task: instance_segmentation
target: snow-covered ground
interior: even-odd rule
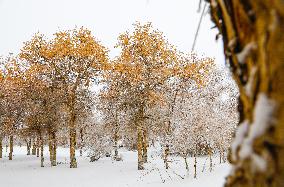
[[[103,158],[95,162],[89,162],[89,158],[85,156],[81,157],[77,156],[78,168],[74,169],[69,168],[68,158],[69,150],[66,148],[58,148],[57,158],[58,166],[54,167],[50,167],[48,152],[45,152],[45,168],[40,168],[40,159],[35,156],[26,156],[26,147],[14,147],[14,157],[12,161],[8,161],[8,154],[3,148],[4,158],[0,159],[0,184],[4,187],[51,187],[90,187],[94,186],[101,187],[117,187],[124,186],[135,187],[139,186],[148,187],[189,187],[203,187],[207,186],[214,187],[219,187],[223,185],[230,168],[229,164],[219,164],[219,160],[218,156],[214,157],[213,162],[214,166],[212,172],[209,172],[209,159],[204,157],[197,159],[197,179],[193,179],[193,158],[188,159],[190,169],[188,175],[185,169],[185,165],[182,159],[175,157],[172,158],[171,168],[166,172],[162,159],[152,150],[149,162],[145,166],[146,169],[142,171],[137,171],[137,153],[128,151],[120,150],[123,160],[118,162],[110,160],[112,158]]]

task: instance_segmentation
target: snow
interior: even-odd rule
[[[260,93],[257,100],[254,113],[254,122],[251,127],[249,135],[250,136],[248,137],[253,139],[258,137],[262,135],[267,129],[271,124],[271,122],[274,120],[270,118],[273,116],[273,112],[275,107],[275,103],[267,97],[264,93]]]
[[[83,187],[98,186],[102,187],[121,186],[133,186],[158,187],[156,186],[168,187],[172,186],[179,187],[188,186],[201,187],[208,186],[215,187],[223,186],[225,180],[225,176],[229,173],[230,167],[229,163],[219,164],[219,157],[216,155],[213,159],[214,168],[212,172],[209,172],[209,160],[204,157],[197,158],[197,179],[193,179],[193,158],[188,159],[190,168],[188,177],[186,171],[183,160],[177,157],[171,157],[171,169],[167,171],[164,168],[163,162],[161,158],[154,154],[149,159],[149,163],[146,164],[146,170],[142,171],[137,171],[137,153],[124,150],[119,150],[123,157],[123,161],[116,162],[111,160],[111,158],[103,158],[95,162],[89,162],[89,158],[85,156],[77,157],[78,163],[78,168],[69,169],[69,149],[65,148],[58,148],[57,158],[58,166],[50,168],[47,147],[45,147],[45,168],[40,168],[40,158],[31,155],[29,156],[26,155],[26,147],[14,147],[14,159],[11,161],[8,160],[8,152],[3,151],[4,158],[0,159],[0,176],[1,186],[10,187],[23,187],[27,186],[32,187],[36,186],[47,187],[62,187],[66,186],[71,187]]]
[[[233,157],[235,160],[236,158],[236,150],[241,143],[240,151],[239,152],[239,156],[241,160],[248,158],[252,159],[252,169],[256,171],[264,171],[266,168],[267,163],[266,162],[262,155],[256,154],[253,150],[253,149],[252,145],[254,140],[264,134],[269,127],[273,124],[273,117],[272,119],[274,109],[275,107],[275,103],[267,97],[264,93],[260,93],[258,96],[255,106],[254,114],[253,119],[254,119],[253,124],[249,125],[250,129],[243,127],[248,125],[248,121],[246,121],[241,125],[237,131],[236,138],[232,145]],[[248,134],[245,138],[244,136],[246,132],[248,132]]]
[[[252,91],[253,82],[255,77],[255,75],[257,71],[257,67],[253,66],[251,71],[250,74],[248,81],[245,86],[246,95],[250,97],[251,97]]]
[[[248,122],[246,119],[244,122],[240,124],[236,132],[236,135],[234,140],[231,146],[232,154],[232,159],[235,160],[236,160],[237,148],[241,145],[246,134],[248,130]]]
[[[256,166],[252,168],[256,169],[254,170],[256,171],[260,171],[264,172],[265,171],[267,167],[267,163],[266,163],[265,159],[260,156],[256,154],[253,154],[251,158],[252,158],[253,166]]]
[[[239,63],[243,64],[245,61],[247,57],[251,51],[256,49],[257,45],[253,42],[251,42],[247,44],[240,53],[237,54],[237,58]]]

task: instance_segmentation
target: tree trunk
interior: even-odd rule
[[[36,155],[36,140],[34,138],[33,140],[32,153],[32,155]]]
[[[169,169],[169,164],[168,160],[169,152],[169,147],[168,143],[165,147],[164,154],[164,161],[166,169]]]
[[[31,139],[27,140],[26,139],[27,149],[27,155],[30,155],[31,153],[31,148],[30,143]]]
[[[83,136],[83,128],[80,128],[80,156],[84,155],[83,154],[83,142],[84,144],[83,139],[84,141]]]
[[[147,163],[148,157],[148,152],[147,154],[148,146],[147,131],[145,130],[143,130],[142,134],[143,132],[143,139],[142,143],[143,149],[143,163]]]
[[[50,160],[51,166],[56,166],[56,140],[55,133],[54,131],[50,131],[48,132],[49,138],[49,146]]]
[[[189,168],[187,160],[187,156],[185,154],[183,158],[184,158],[184,160],[187,173],[187,176],[189,176]]]
[[[9,156],[9,160],[12,160],[13,154],[13,137],[11,134],[10,139],[10,149]]]
[[[118,160],[118,127],[115,128],[114,137],[114,160]]]
[[[197,178],[197,164],[196,155],[194,155],[194,178]]]
[[[70,133],[70,168],[77,168],[77,163],[75,155],[76,145],[76,137],[75,120],[75,115],[73,107],[71,110],[71,116],[69,129]]]
[[[164,161],[166,169],[169,169],[169,163],[168,159],[170,150],[168,137],[169,137],[171,133],[170,129],[171,131],[171,122],[169,119],[168,124],[166,130],[166,144],[164,150]],[[174,98],[174,103],[176,98],[177,93],[177,91]],[[174,108],[172,106],[171,113],[172,113]]]
[[[41,167],[44,167],[44,147],[43,146],[44,144],[41,132],[39,135],[40,145],[41,151],[40,149],[41,159]]]
[[[0,158],[2,158],[3,154],[3,145],[2,144],[3,138],[4,137],[0,136]]]
[[[56,135],[54,131],[51,132],[52,147],[52,155],[51,166],[55,166],[57,165],[56,154],[57,145],[56,140]]]
[[[143,162],[144,164],[143,159],[143,144],[142,146],[143,142],[142,144],[143,138],[143,130],[140,128],[138,128],[137,131],[138,131],[137,138],[137,143],[138,159],[138,170],[142,170],[144,169]]]
[[[213,167],[212,158],[212,151],[210,147],[209,149],[209,159],[210,163],[209,167],[209,171],[212,172]]]
[[[37,157],[39,157],[40,147],[40,142],[39,138],[37,138],[36,143],[37,144],[36,149],[36,153]]]
[[[27,146],[27,155],[30,155],[31,151],[30,153],[31,145],[31,139],[30,139],[26,142]]]
[[[271,1],[265,0],[236,0],[232,1],[226,0],[211,0],[211,14],[212,18],[223,37],[224,47],[224,52],[227,60],[230,64],[233,76],[240,90],[240,102],[239,106],[240,118],[240,123],[229,153],[229,160],[234,166],[232,171],[226,182],[226,186],[283,186],[284,182],[284,117],[284,49],[283,45],[284,41],[284,0],[275,0]]]

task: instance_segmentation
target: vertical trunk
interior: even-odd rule
[[[49,149],[50,161],[52,167],[53,153],[52,140],[51,136],[51,132],[52,131],[48,130],[48,145]]]
[[[44,144],[41,132],[39,135],[40,145],[40,147],[41,151],[40,149],[41,160],[40,158],[41,162],[41,167],[44,167],[44,154],[43,156],[44,152],[44,149],[43,144]]]
[[[83,139],[84,141],[83,137],[84,139],[83,134],[83,128],[81,128],[80,131],[80,156],[84,155],[83,154],[83,150],[84,144]]]
[[[30,155],[30,149],[28,140],[26,140],[27,154],[28,155]]]
[[[48,133],[49,137],[49,146],[50,160],[51,166],[56,166],[56,140],[55,133],[54,131],[50,131],[50,129]]]
[[[12,160],[13,154],[13,137],[11,134],[10,138],[10,142],[9,140],[10,146],[9,159],[10,160]]]
[[[36,141],[34,137],[33,142],[32,151],[32,155],[36,155]]]
[[[4,153],[2,153],[3,149],[2,140],[3,142],[3,138],[4,137],[0,136],[0,158],[2,158],[2,154]]]
[[[284,182],[284,138],[283,134],[284,130],[284,68],[283,64],[284,54],[284,49],[283,45],[284,39],[284,4],[282,0],[267,1],[259,0],[249,0],[245,1],[241,0],[230,1],[226,0],[211,0],[211,16],[223,37],[224,47],[224,51],[227,61],[230,63],[234,78],[240,90],[240,102],[239,106],[240,118],[240,124],[238,128],[237,133],[230,150],[228,159],[233,165],[233,170],[227,178],[226,186],[283,186]]]
[[[76,150],[76,126],[75,122],[76,118],[75,111],[75,102],[76,96],[75,94],[77,86],[77,81],[75,85],[72,89],[71,98],[70,96],[69,105],[69,113],[70,117],[69,126],[70,146],[70,168],[77,168],[77,164],[75,152]]]
[[[169,169],[169,164],[168,160],[169,152],[169,145],[167,145],[165,146],[164,155],[164,161],[166,169]]]
[[[116,126],[114,136],[114,159],[117,160],[118,158],[118,129]]]
[[[137,139],[137,143],[138,159],[138,170],[142,170],[144,169],[143,162],[144,164],[143,159],[143,147],[142,143],[143,139],[143,132],[141,128],[138,128],[137,130],[138,132],[137,137],[138,135]]]
[[[40,141],[38,137],[36,140],[37,147],[36,145],[36,153],[37,157],[39,157],[40,143]]]
[[[171,122],[169,119],[168,124],[166,130],[166,142],[167,140],[164,150],[164,161],[166,169],[169,169],[169,163],[168,158],[170,149],[169,148],[169,144],[168,140],[169,142],[168,138],[170,135]],[[176,98],[176,95],[175,96]],[[172,109],[173,111],[173,108]]]
[[[222,161],[222,152],[220,150],[219,155],[219,162],[221,165]]]
[[[144,129],[142,133],[143,137],[142,139],[143,153],[143,162],[146,163],[147,163],[148,158],[147,149],[148,151],[148,146],[147,131],[145,130]]]
[[[212,160],[212,150],[213,149],[209,148],[209,157],[210,163],[209,170],[211,173],[213,165]]]
[[[196,155],[194,155],[194,178],[197,178],[197,164]]]
[[[27,155],[30,155],[31,153],[31,140],[30,137],[27,143]]]
[[[77,163],[75,155],[76,145],[76,137],[75,120],[75,116],[73,108],[71,111],[71,115],[69,131],[70,135],[70,168],[77,168]]]
[[[189,176],[189,168],[186,155],[184,155],[184,160],[187,173],[187,176]]]
[[[52,154],[51,166],[55,166],[57,165],[56,156],[56,147],[57,149],[56,140],[56,135],[54,131],[51,132],[52,148],[51,146],[52,152],[51,150]]]

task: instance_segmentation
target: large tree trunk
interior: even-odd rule
[[[9,159],[10,160],[12,160],[13,154],[13,136],[11,135],[9,140],[10,146]]]
[[[275,0],[271,1],[267,0],[210,0],[211,15],[222,36],[224,44],[224,52],[227,60],[230,64],[233,76],[240,90],[240,103],[239,107],[240,117],[240,123],[230,150],[229,161],[235,166],[226,182],[226,186],[283,186],[284,182],[284,138],[283,134],[284,130],[284,68],[284,0]]]
[[[27,155],[30,155],[31,153],[31,139],[29,138],[26,143],[27,145]]]

